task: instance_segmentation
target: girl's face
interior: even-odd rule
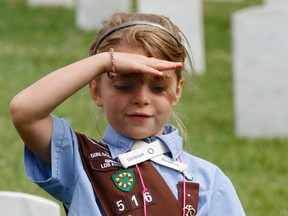
[[[90,86],[92,95],[98,106],[102,106],[106,115],[108,121],[113,128],[123,135],[135,139],[140,139],[163,134],[163,126],[168,120],[176,103],[167,92],[167,89],[160,80],[162,78],[155,76],[153,77],[141,74],[130,73],[126,74],[118,75],[111,80],[104,74],[94,87]],[[180,98],[182,92],[183,80],[181,80],[177,83],[175,71],[168,71],[169,76],[165,76],[165,79],[167,79],[171,89],[176,98]],[[145,55],[144,50],[140,48],[136,49],[118,48],[117,51]]]

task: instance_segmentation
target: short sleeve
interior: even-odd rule
[[[52,116],[53,126],[52,138],[51,143],[51,168],[44,163],[25,146],[24,157],[24,162],[26,174],[28,178],[50,194],[57,199],[63,202],[68,203],[72,198],[72,192],[74,189],[75,182],[80,173],[83,169],[82,162],[78,163],[81,159],[79,155],[77,139],[74,132],[70,126],[66,121],[55,116]]]

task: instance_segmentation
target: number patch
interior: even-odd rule
[[[122,197],[114,202],[115,207],[116,209],[117,215],[120,215],[134,210],[139,208],[143,208],[143,203],[144,205],[143,198],[144,198],[147,206],[157,203],[153,196],[151,192],[152,191],[148,191],[144,193],[144,196],[143,196],[141,192],[135,193],[137,194],[132,194]]]

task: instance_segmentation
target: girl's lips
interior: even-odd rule
[[[142,121],[147,119],[151,117],[150,115],[146,114],[138,113],[134,113],[136,114],[130,114],[127,116],[135,120],[142,120]]]

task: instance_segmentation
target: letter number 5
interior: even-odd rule
[[[120,210],[121,212],[125,210],[125,206],[123,202],[123,200],[120,200],[116,202],[119,212]]]

